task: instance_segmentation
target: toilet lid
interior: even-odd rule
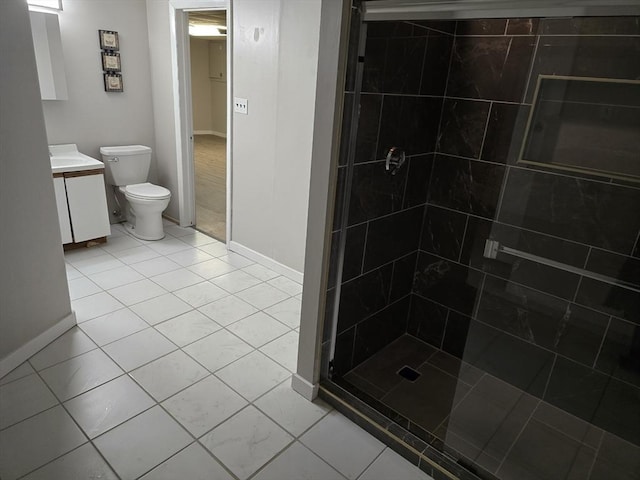
[[[169,190],[163,187],[159,186],[149,183],[141,183],[139,184],[127,185],[125,194],[130,196],[143,199],[164,199],[169,198],[171,194]]]

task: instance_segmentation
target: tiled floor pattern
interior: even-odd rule
[[[0,380],[0,479],[131,479],[239,480],[337,479],[383,480],[392,479],[425,480],[429,477],[322,402],[310,403],[291,390],[290,383],[296,362],[302,286],[243,257],[227,251],[224,245],[198,232],[166,224],[167,238],[156,242],[137,241],[115,225],[107,245],[66,253],[68,280],[78,325]]]
[[[463,456],[500,478],[505,480],[567,478],[590,480],[614,478],[629,480],[640,477],[640,448],[618,437],[588,423],[409,335],[404,335],[347,374],[344,379],[421,428],[436,435],[457,456]],[[403,379],[397,372],[406,364],[421,374],[415,382]]]

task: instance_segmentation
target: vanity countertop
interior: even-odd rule
[[[61,145],[50,145],[49,148],[52,173],[61,173],[74,172],[88,170],[104,169],[104,164],[100,161],[84,154],[80,153],[77,148],[76,144],[65,144]]]

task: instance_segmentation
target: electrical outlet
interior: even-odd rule
[[[247,99],[244,98],[234,97],[234,112],[247,115],[248,113],[248,103]]]

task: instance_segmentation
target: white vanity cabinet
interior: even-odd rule
[[[104,182],[103,170],[97,169],[72,172],[54,173],[54,184],[58,213],[63,244],[78,244],[89,241],[104,242],[110,233],[110,228]]]
[[[56,202],[57,209],[60,228],[61,231],[62,243],[65,244],[73,242],[69,212],[67,202],[65,184],[63,174],[59,174],[60,176],[53,178]]]

